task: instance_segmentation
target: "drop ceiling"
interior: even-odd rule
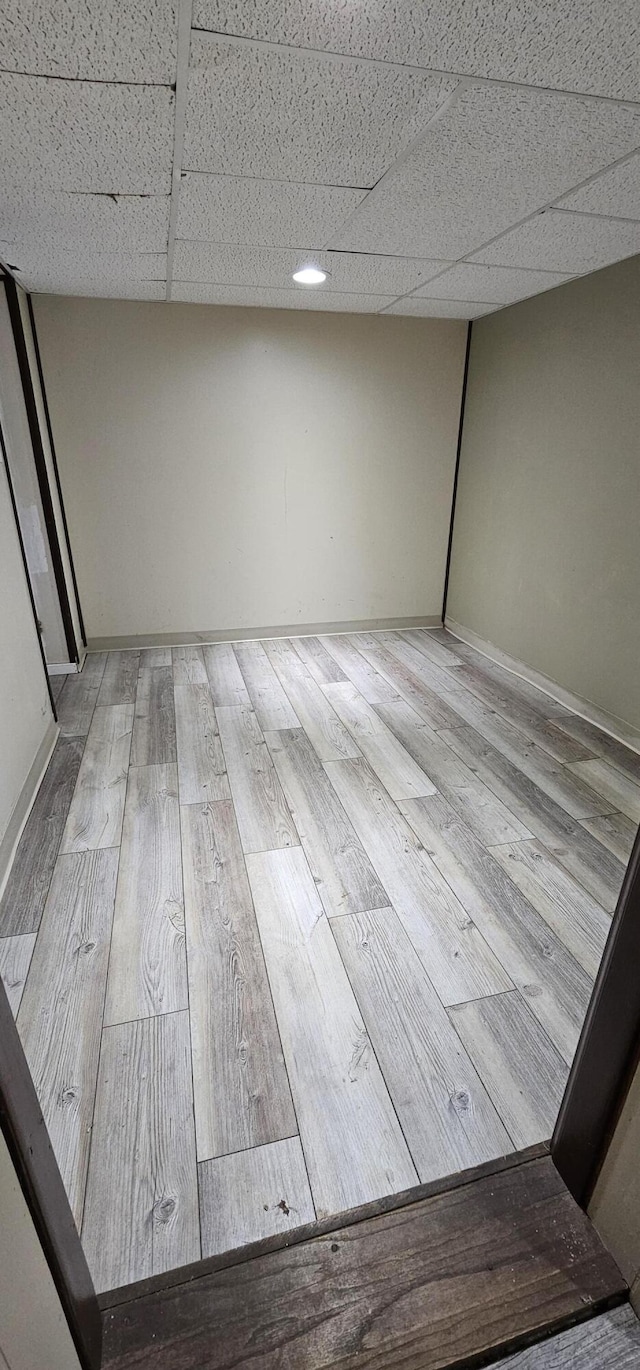
[[[382,0],[138,0],[111,6],[100,0],[5,0],[0,38],[0,259],[29,290],[51,293],[451,318],[476,318],[640,251],[640,47],[637,36],[637,0]],[[295,285],[292,272],[309,262],[323,267],[328,279],[312,289]]]

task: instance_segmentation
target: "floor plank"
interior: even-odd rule
[[[203,648],[203,656],[214,705],[218,707],[250,706],[250,700],[238,662],[231,643],[210,644]]]
[[[601,757],[628,776],[628,778],[640,783],[640,754],[578,715],[569,713],[557,723],[562,731],[581,742],[594,754]]]
[[[521,1149],[552,1135],[568,1075],[568,1067],[517,990],[449,1008],[449,1016],[517,1149]]]
[[[172,647],[172,662],[174,682],[175,686],[194,685],[208,685],[208,678],[204,663],[203,650],[200,646]]]
[[[634,842],[638,832],[638,824],[620,812],[604,816],[597,816],[591,819],[582,820],[582,826],[600,842],[625,866],[629,861]]]
[[[232,803],[224,802],[198,806],[183,806],[181,813],[195,1116],[198,1160],[203,1160],[290,1137],[297,1128],[251,895]]]
[[[125,810],[105,1010],[105,1023],[110,1025],[148,1016],[171,1012],[188,1007],[179,810],[175,764],[131,768]]]
[[[566,1191],[549,1158],[544,1158],[317,1238],[111,1309],[104,1314],[106,1370],[248,1370],[259,1365],[261,1370],[327,1370],[331,1365],[346,1370],[432,1370],[478,1360],[498,1347],[557,1328],[559,1322],[584,1316],[585,1307],[624,1294],[624,1282],[589,1222]]]
[[[140,652],[127,650],[108,652],[97,701],[98,706],[133,705],[135,702]]]
[[[204,1162],[198,1166],[203,1258],[239,1247],[272,1235],[285,1232],[315,1220],[315,1211],[299,1136],[292,1137]]]
[[[601,907],[551,856],[540,843],[533,840],[491,848],[493,855],[524,895],[591,978],[595,980],[611,925],[611,918]]]
[[[367,659],[365,655],[359,651],[355,641],[344,635],[337,635],[332,637],[323,637],[319,639],[327,651],[345,673],[347,677],[356,687],[364,699],[370,704],[388,702],[398,697],[398,691]]]
[[[563,763],[587,758],[593,755],[593,751],[561,729],[557,722],[544,716],[543,712],[522,699],[517,692],[510,689],[508,680],[498,683],[475,665],[463,664],[455,672],[455,682],[466,688],[488,706],[510,722],[531,740],[535,742],[557,760]]]
[[[18,935],[0,938],[0,975],[15,1019],[22,997],[36,939],[36,933]]]
[[[19,843],[0,904],[0,935],[4,937],[37,932],[46,900],[81,762],[84,746],[84,740],[59,738],[55,746]]]
[[[620,811],[636,823],[640,823],[640,785],[616,767],[602,758],[571,763],[568,769],[596,791],[602,798],[608,809]],[[593,815],[582,815],[588,817]]]
[[[61,856],[57,863],[17,1021],[17,1025],[45,1121],[78,1229],[81,1225],[98,1068],[103,1009],[118,864],[118,851],[110,849]]]
[[[568,1370],[606,1370],[637,1370],[640,1365],[640,1323],[629,1303],[621,1307],[602,1314],[501,1360],[497,1365],[497,1370]]]
[[[348,682],[324,687],[325,694],[357,745],[353,754],[363,754],[393,800],[435,793],[435,787],[433,783],[372,707],[368,705],[352,684]]]
[[[127,703],[118,705],[96,707],[88,734],[75,789],[69,810],[60,848],[61,853],[66,853],[117,846],[120,842],[135,705]]]
[[[95,653],[87,656],[82,673],[67,676],[65,687],[57,701],[56,708],[57,716],[62,736],[80,736],[85,737],[88,733],[106,665],[107,653]]]
[[[453,1003],[512,988],[512,982],[489,948],[475,925],[390,799],[365,761],[327,762],[327,772],[415,950],[420,958],[442,1003]],[[416,804],[424,801],[412,800],[407,803]]]
[[[429,688],[415,671],[408,668],[406,664],[391,652],[389,648],[371,635],[359,634],[353,638],[367,662],[381,673],[394,693],[395,702],[400,697],[418,713],[423,720],[434,730],[456,726],[460,720],[453,710]],[[394,700],[386,699],[370,701],[375,704],[394,702]]]
[[[303,730],[279,730],[265,734],[269,749],[317,888],[328,916],[388,906],[389,900],[315,751]]]
[[[545,845],[568,871],[579,880],[609,913],[615,909],[624,874],[624,866],[593,836],[585,830],[585,820],[581,823],[572,818],[513,763],[471,728],[467,726],[438,734],[456,753]]]
[[[427,1182],[510,1152],[513,1143],[429,981],[425,971],[392,908],[335,919],[333,931],[421,1182]]]
[[[255,714],[252,710],[242,707],[226,707],[216,710],[234,805],[244,852],[271,850],[300,844],[298,836]]]
[[[483,654],[477,649],[456,639],[455,644],[455,651],[457,655],[483,673],[487,677],[506,688],[524,702],[528,703],[546,717],[556,722],[561,718],[570,717],[570,710],[561,704],[551,695],[516,673]]]
[[[234,644],[234,651],[260,726],[264,730],[300,727],[300,722],[260,642],[246,642]]]
[[[403,631],[400,636],[407,642],[425,655],[428,660],[446,670],[450,670],[455,667],[463,664],[462,658],[455,653],[455,641],[450,639],[451,645],[447,644],[443,645],[435,636],[433,630],[425,629],[416,629]]]
[[[139,673],[135,709],[130,764],[136,766],[176,762],[176,730],[172,668],[165,667],[141,668]]]
[[[247,864],[315,1206],[320,1218],[414,1184],[417,1177],[345,971],[301,848],[248,855]]]
[[[376,706],[376,711],[450,804],[468,823],[485,844],[520,840],[532,836],[529,830],[473,771],[469,769],[435,731],[404,701],[393,704]]]
[[[213,701],[208,683],[174,685],[176,735],[180,802],[184,804],[223,800],[229,797],[229,786]]]
[[[326,695],[306,669],[301,660],[286,640],[278,639],[263,644],[267,655],[300,722],[321,760],[326,761],[342,759],[359,755],[359,750],[346,728],[344,727]]]
[[[494,858],[440,796],[403,802],[400,807],[485,939],[566,1061],[571,1063],[591,993],[592,981],[574,959]]]
[[[97,1292],[115,1287],[200,1259],[197,1177],[190,1064],[188,1013],[173,1013],[107,1028],[103,1035],[82,1237],[84,1248]]]
[[[154,669],[159,669],[165,667],[172,667],[172,648],[168,646],[166,647],[144,649],[140,651],[139,671]]]
[[[321,685],[330,683],[347,681],[348,677],[343,670],[330,654],[318,637],[291,638],[291,644],[314,679]]]
[[[56,705],[68,677],[66,674],[48,674],[49,687]]]

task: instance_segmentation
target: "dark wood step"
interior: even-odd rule
[[[436,1370],[475,1363],[562,1327],[626,1297],[626,1283],[589,1222],[569,1194],[548,1156],[326,1234],[104,1310],[104,1370],[275,1370]]]

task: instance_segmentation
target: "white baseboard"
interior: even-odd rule
[[[410,617],[289,625],[284,625],[185,633],[149,634],[144,635],[92,638],[88,641],[88,652],[119,650],[138,650],[158,647],[203,645],[214,643],[323,635],[338,635],[359,632],[368,632],[422,628],[438,628],[442,626],[441,615],[421,615]]]
[[[75,663],[63,663],[59,664],[47,664],[47,673],[52,676],[56,675],[76,673],[80,667]]]
[[[568,690],[557,682],[509,655],[493,644],[483,639],[466,627],[447,617],[444,626],[456,637],[508,671],[533,685],[562,705],[635,751],[640,753],[640,734],[630,723],[602,709],[587,699]]]
[[[6,831],[0,843],[0,898],[4,890],[15,856],[18,844],[25,827],[60,732],[59,725],[51,718],[12,814]]]

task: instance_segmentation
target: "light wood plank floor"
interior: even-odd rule
[[[112,1288],[489,1161],[550,1136],[620,888],[640,809],[640,757],[442,630],[413,630],[93,655],[57,696],[62,734],[20,845],[0,909],[0,966],[97,1287]]]

